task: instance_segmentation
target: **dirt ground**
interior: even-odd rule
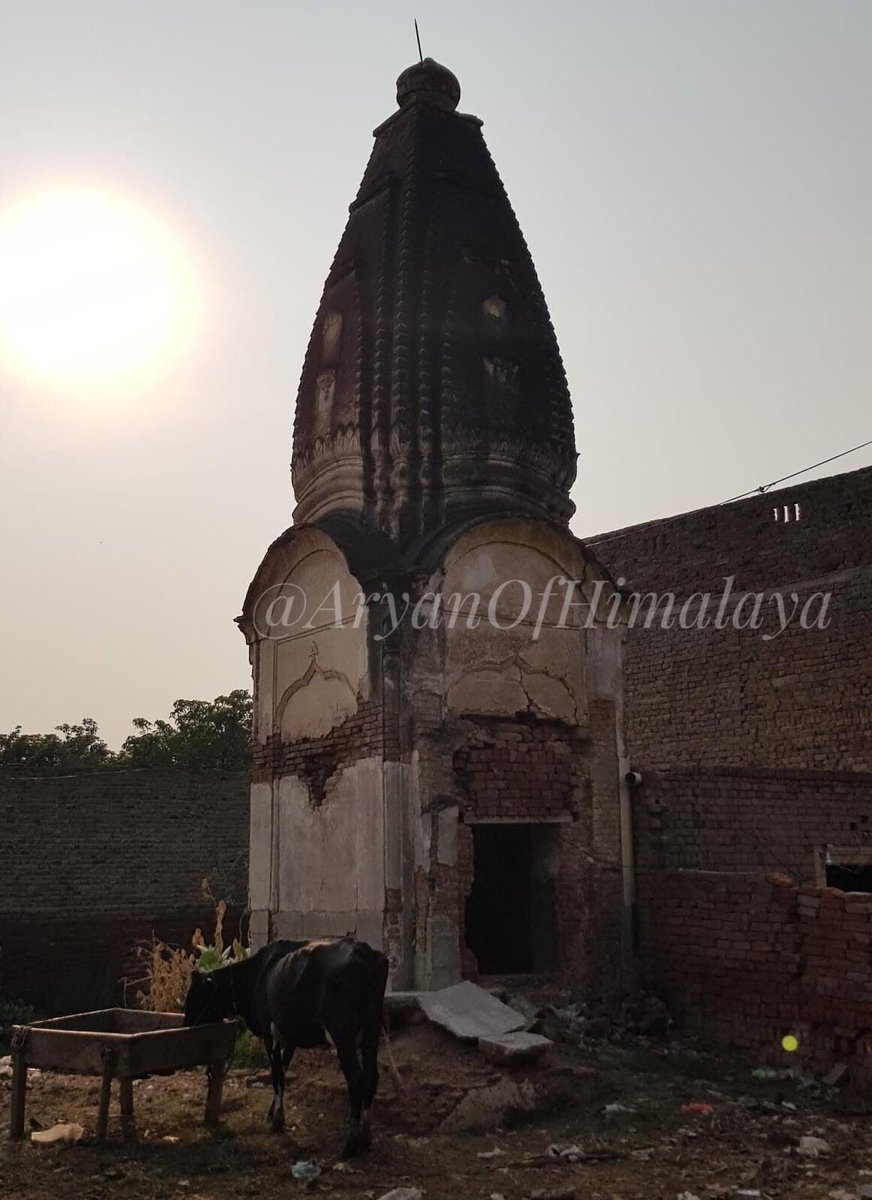
[[[373,1115],[374,1149],[347,1164],[339,1161],[345,1117],[345,1089],[330,1051],[299,1053],[292,1067],[286,1104],[287,1135],[270,1135],[264,1123],[271,1096],[261,1068],[231,1071],[226,1082],[222,1128],[212,1134],[201,1125],[205,1087],[202,1071],[151,1078],[135,1084],[135,1125],[123,1129],[114,1095],[108,1141],[100,1148],[93,1142],[98,1080],[43,1074],[31,1077],[26,1110],[32,1127],[77,1120],[87,1132],[78,1145],[45,1147],[9,1143],[6,1111],[0,1113],[0,1197],[4,1200],[228,1200],[246,1196],[295,1197],[307,1192],[357,1200],[377,1200],[395,1187],[420,1187],[426,1200],[518,1200],[523,1197],[575,1195],[580,1200],[657,1200],[782,1197],[786,1200],[850,1200],[872,1190],[872,1107],[851,1092],[804,1086],[792,1079],[759,1084],[749,1074],[753,1063],[700,1050],[687,1042],[552,1049],[546,1066],[511,1073],[491,1067],[476,1049],[462,1045],[433,1027],[417,1025],[395,1033],[393,1046],[401,1087],[383,1062],[381,1087]],[[605,1160],[571,1163],[546,1156],[553,1144],[605,1156]],[[299,1160],[315,1160],[321,1173],[313,1183],[298,1182],[290,1171]],[[801,1137],[823,1138],[830,1148],[813,1158],[801,1153]],[[681,1112],[687,1102],[712,1105],[711,1114]],[[0,1104],[8,1107],[9,1082],[0,1083]],[[496,1129],[463,1128],[491,1123]]]

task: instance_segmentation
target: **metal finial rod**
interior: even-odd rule
[[[419,54],[419,61],[423,63],[423,56],[420,36],[417,19],[414,19],[414,24],[417,43]]]

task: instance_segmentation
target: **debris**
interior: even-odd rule
[[[800,1156],[810,1158],[816,1158],[822,1155],[828,1155],[831,1150],[830,1144],[820,1137],[810,1136],[800,1136],[797,1152]]]
[[[516,1167],[542,1167],[555,1165],[555,1160],[573,1163],[602,1162],[613,1162],[625,1158],[625,1154],[615,1151],[607,1150],[585,1151],[576,1145],[564,1147],[552,1143],[544,1154],[532,1155],[509,1165]]]
[[[602,1110],[603,1114],[607,1116],[613,1116],[619,1114],[631,1114],[637,1111],[634,1107],[625,1105],[619,1102],[614,1102],[606,1104]]]
[[[524,1015],[510,1008],[488,992],[469,981],[464,981],[455,985],[433,992],[421,993],[419,1000],[420,1007],[430,1021],[444,1028],[453,1035],[461,1039],[471,1040],[496,1037],[523,1029],[526,1022]]]
[[[857,1200],[857,1194],[842,1188],[836,1188],[827,1193],[828,1200]]]
[[[291,1174],[294,1179],[304,1182],[310,1182],[317,1178],[320,1174],[320,1169],[317,1163],[310,1161],[301,1160],[294,1164],[291,1169]]]
[[[759,1082],[763,1082],[775,1080],[779,1077],[779,1073],[771,1067],[758,1067],[751,1071],[752,1078]]]
[[[837,1063],[828,1073],[823,1079],[824,1084],[831,1087],[837,1087],[843,1084],[847,1079],[849,1072],[849,1068],[847,1064],[843,1063]]]
[[[858,1200],[870,1200],[872,1197],[872,1185],[868,1184],[862,1184],[858,1186],[857,1194]]]
[[[40,1145],[46,1145],[61,1142],[73,1143],[81,1140],[84,1135],[84,1128],[79,1124],[74,1122],[57,1124],[46,1130],[36,1130],[31,1133],[31,1141]]]
[[[495,1146],[492,1150],[486,1151],[478,1152],[477,1157],[484,1160],[493,1159],[505,1154],[505,1151]]]
[[[677,1200],[699,1200],[699,1197],[689,1191],[685,1191],[678,1195]]]
[[[646,1147],[644,1148],[639,1148],[631,1151],[631,1157],[641,1161],[648,1161],[653,1155],[655,1151],[655,1147]]]
[[[714,1107],[706,1103],[690,1102],[681,1105],[680,1111],[684,1113],[708,1115],[714,1112]]]
[[[515,1031],[503,1035],[479,1038],[478,1046],[488,1061],[506,1066],[525,1064],[541,1059],[553,1043],[547,1038],[540,1035],[523,1031]]]
[[[548,1147],[546,1154],[563,1161],[574,1162],[584,1162],[587,1156],[585,1152],[578,1146],[574,1144],[564,1147],[562,1147],[557,1144],[553,1144]]]
[[[523,1112],[535,1111],[538,1095],[532,1084],[524,1078],[518,1081],[508,1076],[502,1076],[496,1082],[469,1090],[445,1118],[441,1127],[445,1131],[494,1129],[502,1124],[508,1111]]]
[[[413,1187],[399,1187],[383,1195],[379,1200],[421,1200],[423,1193],[421,1189]]]
[[[575,1189],[571,1187],[557,1189],[540,1189],[536,1190],[531,1193],[531,1200],[575,1200],[576,1193]]]
[[[737,1189],[735,1193],[736,1197],[746,1200],[753,1200],[760,1197],[761,1193],[759,1189],[742,1188],[744,1189]]]

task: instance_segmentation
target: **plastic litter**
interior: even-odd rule
[[[46,1130],[36,1130],[31,1133],[31,1141],[39,1145],[47,1145],[62,1142],[72,1143],[80,1141],[84,1135],[84,1129],[80,1124],[73,1122],[69,1123],[59,1123]]]
[[[294,1179],[303,1182],[310,1182],[318,1177],[320,1173],[320,1169],[315,1161],[308,1161],[302,1160],[292,1165],[291,1174]]]
[[[680,1111],[684,1113],[692,1113],[706,1115],[712,1114],[715,1108],[711,1105],[706,1103],[690,1102],[681,1105]]]
[[[756,1081],[761,1082],[774,1080],[778,1078],[778,1072],[772,1068],[766,1067],[759,1067],[751,1070],[751,1075]]]

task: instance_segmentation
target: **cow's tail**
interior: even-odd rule
[[[382,1020],[382,1032],[389,1071],[398,1092],[402,1089],[403,1085],[401,1076],[396,1063],[393,1052],[391,1042],[389,1025],[386,1011],[383,1011]]]
[[[382,1027],[383,1004],[389,970],[387,957],[379,952],[373,951],[368,958],[367,985],[365,989],[363,1009],[361,1016],[361,1055],[365,1089],[364,1096],[364,1106],[368,1110],[376,1093],[378,1082],[378,1050]]]

